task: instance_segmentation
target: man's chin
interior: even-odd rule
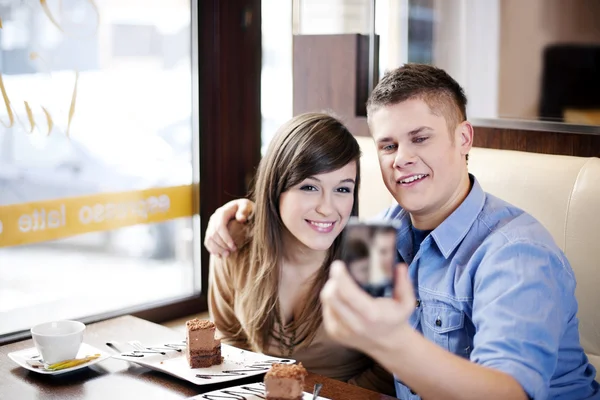
[[[406,209],[412,212],[420,212],[425,211],[428,207],[422,202],[416,202],[412,201],[414,202],[406,203],[405,208]]]
[[[396,200],[403,210],[407,211],[411,214],[423,214],[427,213],[428,209],[430,208],[421,196],[420,200],[417,198],[407,199],[404,195],[403,198],[399,200],[396,196]]]

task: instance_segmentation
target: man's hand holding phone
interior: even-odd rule
[[[322,291],[320,296],[323,308],[323,324],[329,336],[345,345],[359,350],[375,358],[387,354],[392,350],[388,347],[407,343],[410,334],[415,333],[408,321],[415,309],[416,302],[413,287],[408,275],[408,270],[405,264],[397,265],[394,280],[394,287],[392,297],[373,297],[360,287],[350,274],[345,264],[341,261],[335,261],[331,266],[329,279]]]

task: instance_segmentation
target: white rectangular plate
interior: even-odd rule
[[[261,383],[253,383],[255,384],[242,385],[210,392],[209,393],[201,394],[190,398],[187,400],[224,400],[228,399],[235,400],[265,400],[264,389],[264,385]],[[304,392],[303,396],[303,400],[312,400],[313,395],[308,393]],[[329,400],[329,399],[319,396],[317,400]]]
[[[204,385],[230,381],[265,373],[273,363],[282,363],[293,364],[296,360],[276,358],[240,349],[222,343],[221,352],[224,359],[222,364],[204,368],[191,369],[184,354],[185,348],[185,341],[177,343],[158,345],[145,348],[150,352],[135,351],[113,355],[113,358],[133,362],[151,369],[163,372],[199,385]]]

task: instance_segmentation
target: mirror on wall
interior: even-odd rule
[[[492,118],[548,121],[600,125],[600,23],[600,2],[581,0],[411,0],[407,1],[383,0],[376,3],[381,7],[387,7],[381,33],[388,41],[387,67],[406,62],[428,62],[446,69],[465,87],[470,100],[469,112],[472,118]],[[395,32],[403,26],[407,26],[407,32]],[[398,48],[407,50],[398,53]]]
[[[374,30],[379,40],[379,77],[387,70],[407,62],[431,63],[447,70],[466,90],[469,99],[468,118],[484,121],[550,121],[565,124],[600,125],[600,1],[585,0],[292,0],[284,7],[272,0],[263,0],[263,10],[278,6],[277,12],[263,14],[263,41],[269,48],[266,61],[270,68],[287,68],[286,72],[278,76],[277,85],[286,89],[285,96],[291,96],[290,86],[281,80],[282,75],[291,76],[292,55],[290,50],[292,34],[321,35],[351,33],[370,34]],[[315,59],[315,63],[326,61]]]

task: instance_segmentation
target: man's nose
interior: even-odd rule
[[[394,163],[393,168],[401,168],[414,163],[416,158],[415,154],[408,147],[398,146],[395,159],[394,158]]]

